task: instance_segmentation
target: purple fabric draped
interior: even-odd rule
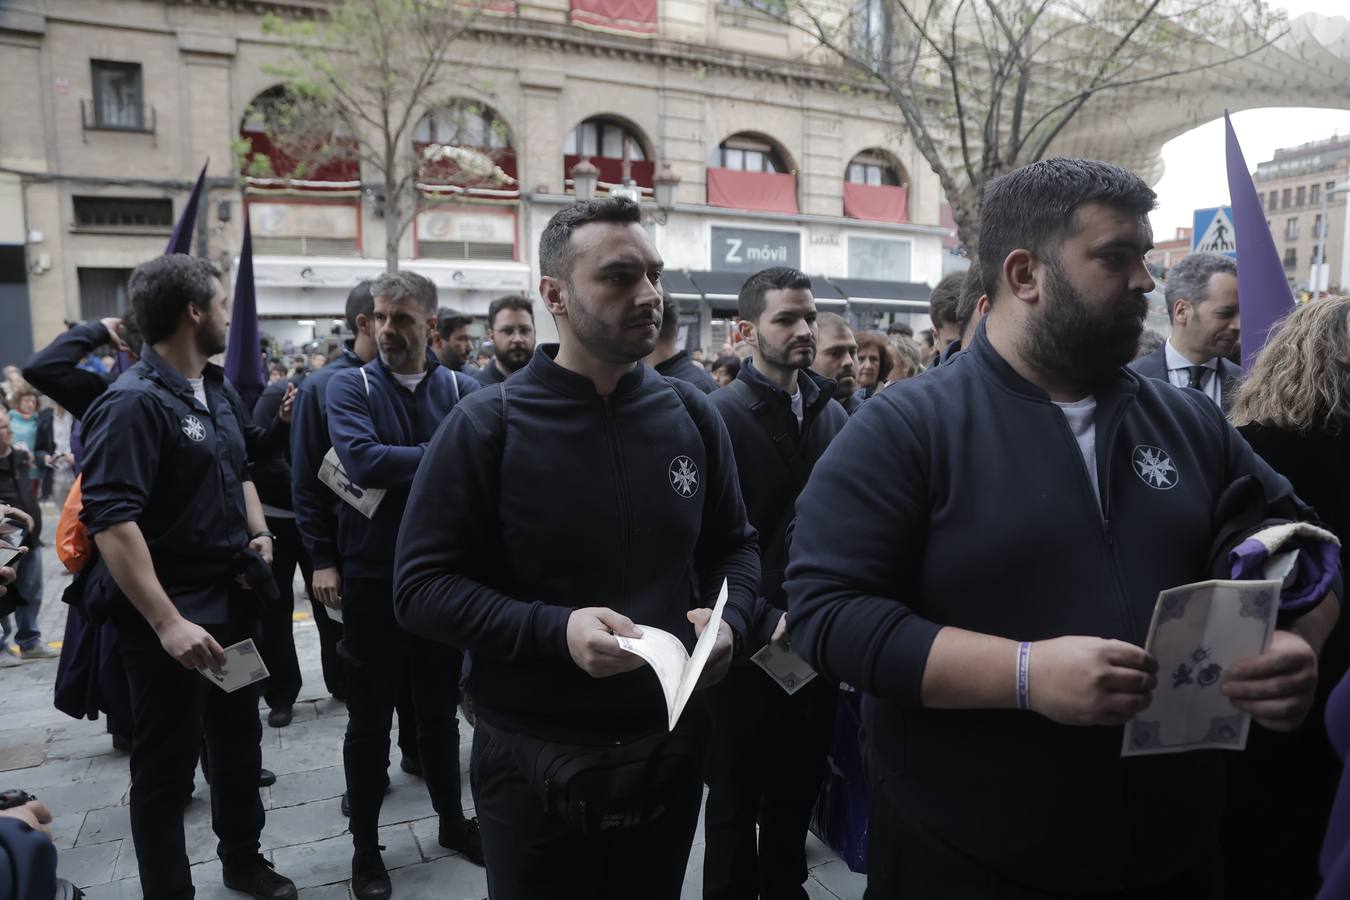
[[[1280,608],[1283,613],[1306,609],[1318,603],[1331,588],[1340,567],[1340,547],[1332,542],[1295,535],[1279,551],[1299,550],[1293,579],[1281,592]],[[1256,539],[1248,539],[1230,551],[1231,577],[1236,580],[1260,580],[1265,578],[1264,571],[1269,555],[1267,546]]]
[[[227,350],[224,368],[226,376],[235,387],[244,403],[244,408],[250,412],[267,383],[261,360],[261,349],[252,259],[251,228],[245,213],[244,233],[235,285]]]
[[[1227,173],[1237,249],[1241,336],[1242,365],[1244,372],[1249,371],[1265,342],[1271,326],[1295,307],[1283,264],[1266,219],[1264,211],[1227,112],[1225,112]]]
[[[186,204],[175,226],[164,255],[178,253],[191,254],[192,240],[196,225],[197,211],[204,186],[204,181],[209,163],[209,158],[203,166]]]

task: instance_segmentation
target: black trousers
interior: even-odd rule
[[[493,900],[610,900],[679,900],[702,797],[702,785],[697,759],[691,759],[687,776],[671,786],[667,813],[641,828],[606,833],[597,837],[583,837],[545,813],[541,799],[525,781],[508,749],[480,722],[474,733],[471,760],[471,780],[486,864],[489,895]]]
[[[923,826],[905,807],[894,780],[873,752],[867,758],[869,802],[868,841],[868,877],[865,900],[911,900],[931,897],[946,900],[1140,900],[1217,900],[1224,897],[1217,830],[1211,842],[1195,855],[1191,869],[1166,882],[1136,885],[1093,893],[1067,895],[1013,882],[984,866]],[[1010,829],[1018,827],[1015,811],[991,808],[989,814],[1006,820]],[[1084,822],[1077,827],[1092,828],[1092,823]]]
[[[705,819],[704,899],[709,900],[770,900],[807,898],[803,885],[807,877],[805,841],[811,813],[819,791],[832,735],[838,690],[837,684],[818,676],[791,697],[756,666],[736,665],[722,682],[708,691],[715,729],[708,751],[708,794]]]
[[[129,617],[118,625],[118,647],[130,689],[134,731],[131,757],[130,819],[144,896],[149,900],[194,896],[183,830],[183,799],[190,795],[199,751],[204,743],[209,748],[212,824],[219,841],[217,854],[226,862],[251,860],[257,853],[265,816],[258,791],[261,731],[256,692],[252,687],[226,693],[196,671],[186,669],[164,652],[156,635],[142,619]],[[251,628],[210,625],[207,629],[223,647],[252,636]]]
[[[268,668],[269,678],[261,685],[263,700],[273,709],[293,706],[302,688],[302,679],[294,642],[293,629],[294,596],[293,581],[296,568],[300,568],[306,584],[310,582],[311,568],[293,518],[270,518],[265,519],[269,530],[274,532],[272,573],[280,595],[275,603],[266,604],[260,609],[258,642],[260,652]]]
[[[417,717],[410,736],[404,732],[409,723],[400,722],[400,742],[416,738],[416,749],[433,807],[443,819],[462,819],[457,694],[462,653],[414,636],[399,628],[394,617],[391,581],[344,577],[343,595],[344,637],[340,648],[347,663],[348,724],[344,744],[344,762],[354,844],[360,849],[376,846],[379,813],[386,784],[393,713],[406,681]]]

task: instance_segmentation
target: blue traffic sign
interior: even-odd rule
[[[1231,206],[1195,210],[1193,215],[1192,252],[1204,252],[1217,253],[1236,258],[1237,251]]]

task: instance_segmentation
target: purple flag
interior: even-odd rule
[[[237,390],[247,409],[251,411],[266,384],[262,366],[260,335],[257,312],[252,259],[251,230],[247,213],[245,212],[244,234],[236,277],[224,371],[226,376]]]
[[[1225,111],[1227,172],[1237,251],[1241,333],[1241,353],[1244,372],[1250,371],[1274,323],[1295,308],[1282,261],[1265,218],[1265,214],[1227,111]]]
[[[171,236],[165,255],[177,253],[190,254],[193,234],[195,230],[199,202],[204,186],[204,181],[209,161],[209,157],[201,171]]]

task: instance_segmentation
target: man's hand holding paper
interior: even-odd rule
[[[645,661],[621,648],[615,636],[639,638],[643,633],[628,617],[606,607],[592,607],[574,610],[569,617],[567,627],[567,643],[569,652],[576,665],[592,677],[601,678],[639,669]]]
[[[1317,681],[1317,655],[1307,641],[1293,632],[1278,629],[1273,634],[1268,648],[1260,655],[1232,666],[1221,685],[1222,691],[1240,711],[1250,714],[1258,724],[1275,731],[1291,731],[1301,724],[1312,704]]]

